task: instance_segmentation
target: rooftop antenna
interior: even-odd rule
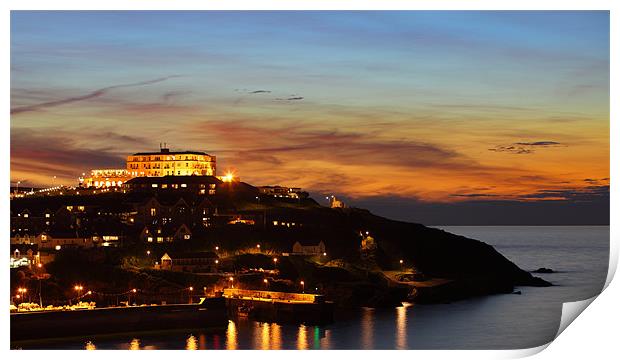
[[[164,142],[162,148],[162,143],[160,143],[160,152],[165,153],[169,152],[169,150],[167,146],[167,143]]]

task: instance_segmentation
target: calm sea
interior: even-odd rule
[[[607,274],[609,254],[609,226],[534,227],[512,226],[487,227],[447,226],[441,228],[454,233],[481,240],[492,245],[509,259],[525,270],[533,270],[542,267],[553,268],[557,273],[539,275],[557,286],[547,288],[520,287],[521,295],[511,294],[489,296],[438,305],[406,305],[395,309],[361,309],[327,326],[282,325],[244,320],[230,323],[224,332],[176,332],[153,334],[140,334],[110,337],[104,336],[58,342],[27,345],[22,348],[105,349],[504,349],[527,348],[541,345],[553,339],[559,325],[563,302],[582,300],[598,294],[602,288]]]

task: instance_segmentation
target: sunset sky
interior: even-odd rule
[[[127,153],[156,150],[163,141],[174,150],[201,150],[218,157],[218,171],[233,170],[246,182],[257,185],[284,185],[306,187],[315,198],[337,193],[348,201],[386,214],[393,204],[425,204],[444,204],[510,202],[577,204],[602,200],[609,210],[609,12],[461,12],[11,12],[11,180],[33,185],[63,184],[76,185],[78,175],[93,168],[123,168]]]

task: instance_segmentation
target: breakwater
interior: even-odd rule
[[[228,323],[228,315],[226,309],[226,299],[221,298],[208,298],[199,304],[164,305],[100,308],[87,310],[30,312],[14,313],[10,315],[10,323],[11,341],[39,340],[43,339],[115,333],[178,329],[203,328],[225,328]]]

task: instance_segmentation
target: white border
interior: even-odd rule
[[[611,10],[611,39],[620,39],[618,27],[620,18],[617,13],[620,2],[611,0],[556,1],[534,0],[511,1],[505,0],[419,0],[415,1],[397,0],[296,0],[253,0],[202,1],[184,0],[135,0],[131,1],[113,0],[102,1],[98,0],[82,1],[60,0],[53,1],[35,0],[3,1],[2,23],[4,27],[2,43],[5,54],[3,65],[6,80],[10,78],[10,10],[139,10],[277,10],[437,10],[475,10],[479,9],[500,10]],[[594,357],[616,353],[618,306],[620,298],[620,289],[616,281],[580,318],[549,346],[549,350],[541,353],[539,357],[551,359]],[[399,351],[388,351],[384,354],[393,357],[418,357],[444,359],[456,357],[466,359],[511,358],[534,355],[550,344],[536,348],[519,350],[493,351],[415,351],[415,353]],[[331,356],[363,356],[362,352],[341,351],[319,352],[311,351],[291,353],[287,351],[270,352],[252,351],[221,353],[228,357],[259,357],[267,356],[271,358]],[[610,284],[617,266],[618,254],[618,194],[613,186],[611,192],[611,242],[610,267],[606,285]],[[1,136],[4,151],[2,171],[6,190],[10,182],[10,165],[9,156],[10,126],[9,121],[4,121]],[[618,46],[611,40],[611,99],[618,99],[618,75],[616,68],[618,57]],[[219,353],[174,353],[162,352],[133,353],[131,357],[208,356]],[[618,124],[611,121],[611,159],[618,159]],[[1,331],[5,351],[9,350],[8,312],[0,312],[2,319]],[[61,351],[29,353],[24,355],[46,356],[57,354],[64,357],[85,356],[84,352]],[[2,89],[4,115],[8,117],[10,105],[9,91],[11,84],[7,81]],[[9,227],[8,200],[1,205],[0,218],[6,235]],[[9,299],[8,270],[6,266],[3,279],[5,299]],[[610,170],[612,180],[618,175],[618,164],[612,161]],[[108,356],[107,352],[94,352],[87,355],[96,358]],[[611,119],[616,119],[617,106],[611,101]],[[126,352],[116,351],[113,356],[128,356]],[[566,305],[575,309],[585,304]],[[385,355],[372,351],[371,356]],[[7,358],[15,353],[6,353]],[[575,318],[573,313],[569,318]]]

